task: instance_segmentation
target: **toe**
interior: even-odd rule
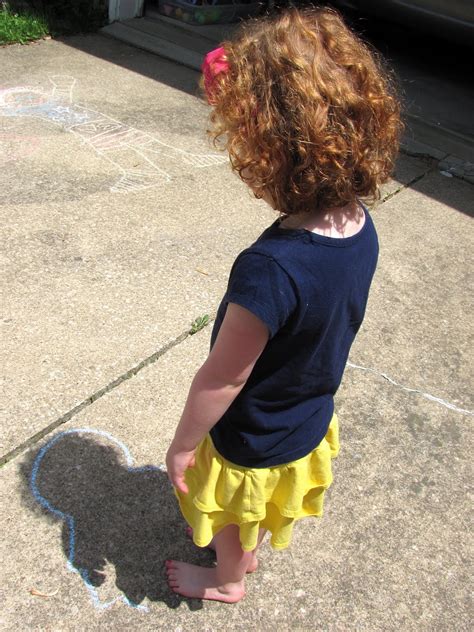
[[[177,562],[176,564],[175,560],[166,560],[165,565],[167,569],[176,569],[177,567]]]

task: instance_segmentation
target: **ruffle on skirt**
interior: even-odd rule
[[[230,524],[239,525],[241,548],[247,552],[256,548],[259,529],[264,528],[271,532],[271,546],[276,549],[285,549],[290,543],[294,521],[306,516],[322,516],[324,493],[332,482],[331,461],[339,452],[338,419],[334,414],[324,439],[309,455],[292,462],[268,468],[247,468],[236,465],[223,458],[216,450],[209,435],[205,437],[196,450],[196,465],[186,471],[185,479],[189,490],[188,494],[176,493],[184,517],[193,530],[193,540],[197,546],[206,547],[220,530]]]

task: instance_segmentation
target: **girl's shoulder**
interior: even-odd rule
[[[278,260],[282,260],[286,255],[293,254],[304,257],[305,255],[311,257],[330,254],[326,248],[321,249],[308,247],[311,245],[342,248],[359,246],[362,252],[365,248],[370,250],[377,240],[377,233],[371,216],[367,208],[361,204],[362,213],[358,218],[345,226],[326,227],[322,224],[314,224],[310,222],[302,226],[295,226],[281,218],[276,219],[245,252],[251,251],[273,256]]]

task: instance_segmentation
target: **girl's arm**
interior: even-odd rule
[[[194,377],[182,415],[173,440],[167,454],[166,460],[168,475],[174,486],[185,494],[188,490],[184,482],[184,471],[194,464],[194,453],[197,445],[224,414],[245,384],[257,360],[268,342],[269,330],[263,322],[248,310],[231,302],[227,308],[225,317],[214,345],[207,359]]]

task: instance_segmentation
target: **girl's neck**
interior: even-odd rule
[[[361,204],[356,201],[343,207],[332,208],[325,211],[314,213],[301,213],[293,215],[283,215],[279,226],[284,229],[304,229],[324,236],[338,238],[346,238],[356,234],[363,228],[365,221],[365,213]]]

